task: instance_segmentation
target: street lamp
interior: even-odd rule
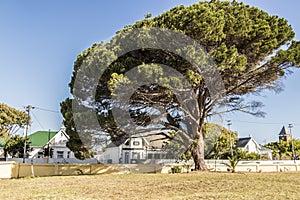
[[[227,120],[227,124],[229,132],[229,135],[230,139],[229,137],[230,141],[230,145],[231,157],[233,156],[233,150],[232,146],[231,133],[230,126],[232,125],[231,120]]]
[[[288,124],[288,128],[290,129],[290,133],[292,141],[292,151],[294,163],[296,163],[296,159],[294,147],[294,142],[292,134],[292,130],[293,126],[292,124]]]

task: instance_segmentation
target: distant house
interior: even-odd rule
[[[124,164],[135,163],[139,163],[144,162],[142,163],[150,162],[156,160],[167,158],[166,153],[166,152],[161,149],[157,143],[154,145],[147,138],[138,136],[132,136],[123,141],[117,143],[111,142],[105,149],[100,159],[102,163],[114,164],[118,164],[120,163]]]
[[[241,138],[240,137],[236,143],[236,148],[239,148],[246,152],[251,153],[256,153],[266,157],[271,160],[272,160],[272,150],[265,147],[263,147],[256,142],[252,136],[248,136],[250,137]]]
[[[69,136],[65,133],[65,129],[63,126],[58,132],[40,131],[35,132],[33,133],[28,136],[32,150],[29,154],[29,158],[41,158],[45,157],[45,151],[48,151],[48,146],[49,148],[50,158],[56,158],[60,159],[75,158],[74,154],[66,145],[67,141],[69,140]]]
[[[51,163],[100,163],[96,158],[90,158],[82,160],[77,159],[72,151],[67,147],[67,143],[69,138],[65,131],[65,127],[63,127],[58,131],[38,131],[28,135],[31,150],[29,153],[28,158],[24,160],[27,163],[47,163],[47,158],[46,160],[47,155],[49,159],[48,162]],[[22,162],[24,158],[12,158],[9,156],[6,158],[4,158],[3,147],[6,141],[6,140],[0,138],[0,161],[11,161]],[[49,147],[50,151],[47,150]],[[50,153],[50,156],[47,154]]]
[[[33,133],[29,135],[28,136],[30,142],[30,146],[32,150],[29,154],[29,158],[44,158],[45,156],[45,151],[47,151],[47,149],[48,145],[50,150],[49,153],[51,152],[50,158],[64,158],[62,159],[71,158],[75,158],[74,154],[73,153],[70,149],[66,147],[66,143],[69,139],[68,135],[65,133],[65,129],[63,126],[58,132],[56,131],[38,131]],[[3,148],[5,144],[6,140],[6,138],[0,138],[0,158],[4,158],[4,152]],[[7,157],[10,158],[10,156]]]
[[[242,150],[247,152],[250,153],[252,152],[260,154],[260,149],[261,149],[260,145],[256,142],[252,136],[248,136],[250,137],[241,138],[240,137],[236,143],[236,148],[238,148],[242,149]]]
[[[283,127],[278,135],[279,135],[279,141],[291,141],[292,140],[292,136],[286,129],[284,125]]]

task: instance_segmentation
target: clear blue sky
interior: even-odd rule
[[[70,95],[68,85],[76,56],[94,43],[109,39],[117,31],[126,25],[143,18],[145,13],[150,13],[154,16],[177,5],[183,4],[188,5],[197,1],[193,0],[180,1],[176,0],[154,0],[142,1],[138,0],[124,1],[72,0],[60,1],[56,0],[48,1],[31,0],[25,1],[0,1],[0,101],[19,109],[26,105],[30,105],[55,111],[60,111],[59,103]],[[224,118],[232,120],[232,130],[238,131],[240,136],[246,136],[251,133],[259,142],[276,140],[281,127],[290,123],[294,123],[293,133],[296,137],[300,138],[300,121],[299,117],[300,105],[299,85],[300,81],[300,71],[296,71],[293,75],[284,80],[285,90],[279,94],[265,93],[265,97],[261,98],[265,105],[264,111],[268,113],[264,120],[241,114],[228,115]],[[272,0],[267,1],[255,0],[248,0],[244,3],[256,6],[272,14],[286,18],[293,27],[296,33],[296,38],[300,40],[300,16],[299,12],[300,2],[293,0]],[[62,118],[59,113],[49,112],[35,109],[32,116],[33,122],[31,132],[42,129],[58,130],[61,126]]]

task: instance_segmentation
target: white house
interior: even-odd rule
[[[45,152],[49,146],[49,153],[51,152],[50,158],[66,159],[71,158],[75,158],[74,154],[66,145],[67,141],[69,140],[69,136],[65,133],[65,127],[62,127],[58,132],[54,131],[38,131],[33,133],[29,135],[28,136],[30,142],[30,146],[32,150],[29,154],[28,158],[44,158],[48,152]],[[3,147],[5,143],[6,139],[2,138],[0,138],[0,158],[4,158],[4,152]],[[7,157],[10,158],[10,156]]]
[[[99,155],[98,158],[99,159],[101,163],[113,164],[117,164],[121,163],[121,155],[122,147],[121,145],[117,145],[112,142],[106,147],[106,148],[103,153]]]
[[[236,143],[236,147],[242,149],[242,150],[247,152],[250,153],[254,152],[255,153],[260,154],[260,152],[261,146],[256,142],[252,136],[248,136],[250,137],[243,138],[239,138],[237,142]]]
[[[153,142],[152,145],[148,140],[147,138],[139,136],[133,136],[129,138],[128,138],[124,141],[118,144],[111,142],[105,149],[100,159],[100,162],[105,163],[112,164],[116,164],[123,163],[121,164],[138,163],[150,163],[155,161],[156,160],[164,159],[167,158],[167,153],[157,146],[153,146]]]
[[[31,146],[33,150],[29,153],[29,158],[42,158],[46,157],[47,154],[50,153],[50,158],[64,159],[75,158],[74,154],[66,145],[67,141],[69,140],[69,136],[65,133],[65,127],[62,127],[58,132],[42,131],[38,131],[29,135],[28,137],[30,142],[31,142],[30,146]]]
[[[265,155],[271,160],[272,160],[272,150],[265,147],[263,147],[256,142],[252,136],[248,136],[250,137],[240,138],[236,143],[236,148],[239,148],[249,153],[256,153],[262,155],[260,156]]]
[[[67,143],[69,138],[65,131],[65,127],[63,127],[58,131],[37,131],[27,136],[30,142],[30,146],[31,150],[28,156],[25,160],[26,163],[47,163],[47,155],[48,157],[48,163],[100,163],[96,158],[90,158],[82,160],[77,159],[72,151],[67,147]],[[4,158],[3,151],[3,147],[5,143],[6,139],[0,138],[0,160],[6,161],[10,161],[23,162],[23,158],[12,158],[9,156],[6,158]]]
[[[147,157],[147,151],[149,144],[149,143],[145,138],[131,137],[126,140],[122,146],[121,157],[121,162],[124,163],[135,163],[139,161],[140,160],[145,160]]]

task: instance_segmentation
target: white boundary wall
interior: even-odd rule
[[[81,160],[74,158],[49,158],[48,163],[51,164],[97,164],[98,162],[98,160],[94,158],[87,159]],[[30,163],[37,164],[45,164],[46,162],[46,158],[27,158],[26,160],[25,158],[25,163],[32,164]],[[7,158],[7,161],[13,161],[21,163],[23,163],[23,158]]]
[[[16,163],[14,162],[0,162],[0,178],[12,178],[12,171],[13,165]]]
[[[240,161],[236,167],[235,171],[238,172],[281,172],[296,171],[300,171],[300,160],[292,161],[294,160],[275,160],[273,161]],[[221,163],[229,163],[228,160],[205,160],[207,166],[210,171],[225,172],[229,171],[229,169],[226,165]],[[187,164],[182,163],[174,164],[170,163],[166,163],[163,168],[162,173],[169,173],[171,172],[171,168],[175,166],[180,166],[182,170],[182,172],[186,172],[187,170],[186,168]],[[189,166],[190,164],[190,169],[193,169],[193,162],[188,162]]]
[[[26,164],[15,162],[8,162],[0,162],[0,178],[16,178],[30,176],[42,176],[65,175],[95,174],[110,173],[168,173],[172,172],[171,168],[175,166],[180,166],[182,172],[187,172],[187,164],[180,163],[178,164],[171,163],[159,164],[126,164],[112,164],[108,165],[100,164],[40,164],[37,163],[33,164]],[[275,163],[255,161],[254,163],[249,161],[249,162],[238,164],[236,168],[236,172],[277,172],[300,171],[300,162],[294,163],[294,161],[282,161]],[[206,164],[210,171],[224,172],[228,171],[228,167],[226,165],[216,162],[213,164],[210,162]],[[193,169],[193,163],[189,163],[189,170]]]

